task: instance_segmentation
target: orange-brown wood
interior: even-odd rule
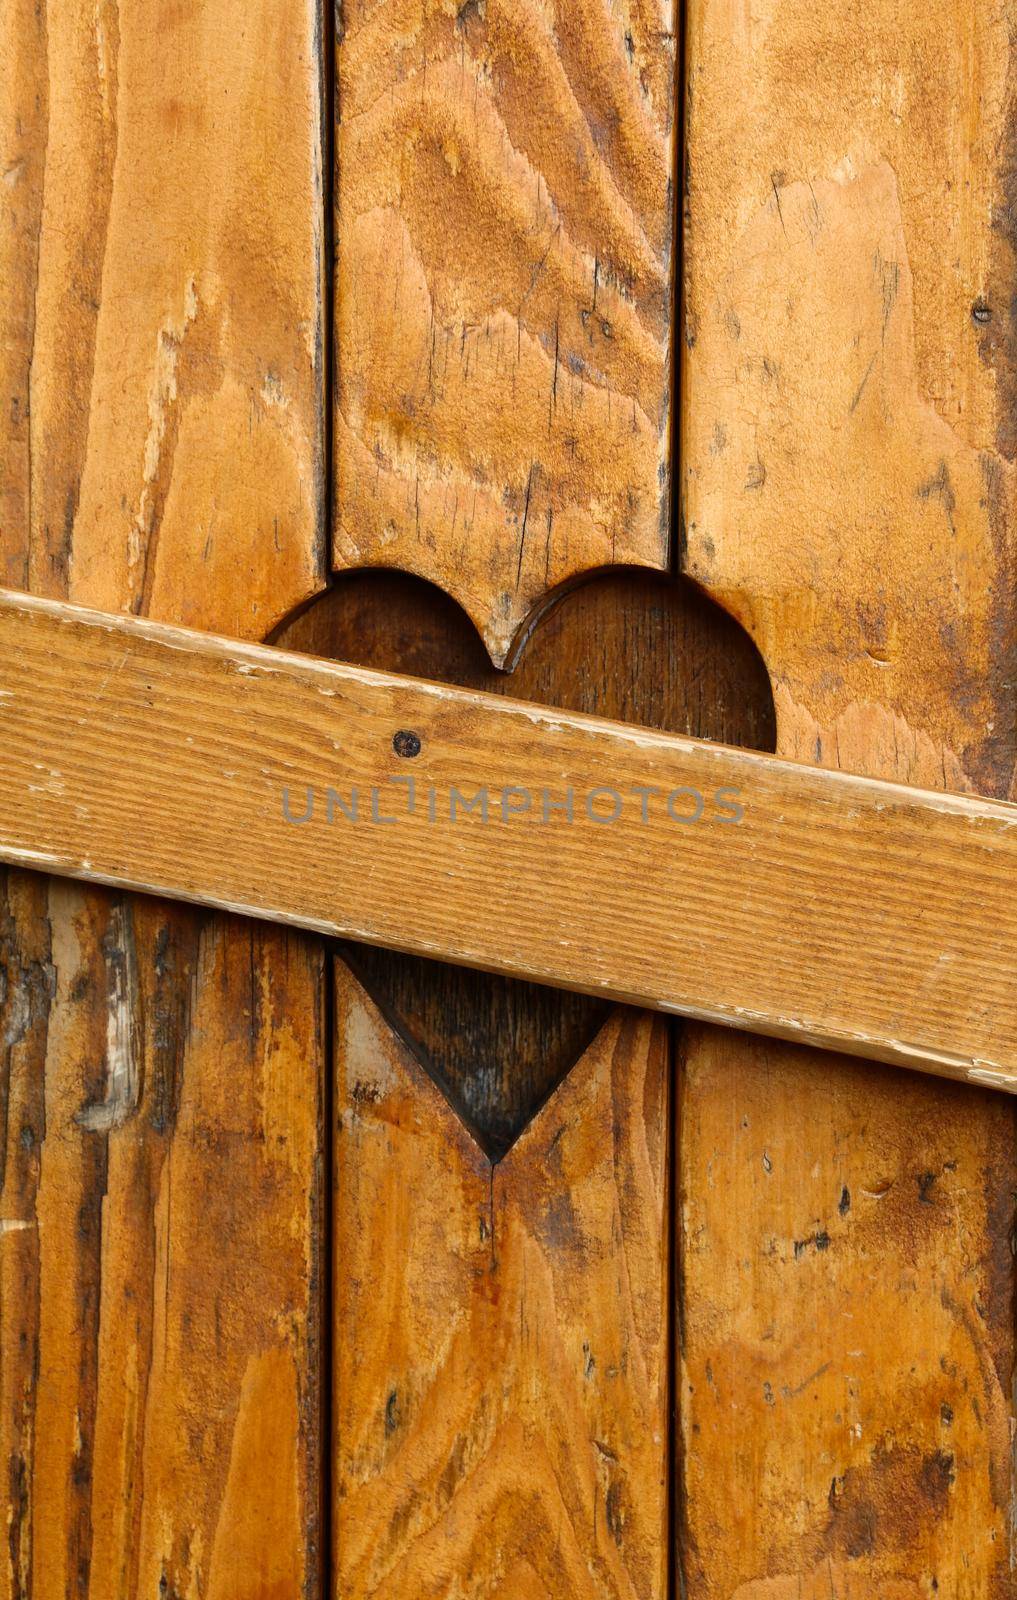
[[[295,935],[17,874],[7,876],[0,913],[0,1589],[2,1600],[204,1595],[212,1600],[288,1600],[316,1592],[319,1579],[321,1091],[325,1049],[321,949]],[[323,581],[321,56],[316,8],[273,4],[254,12],[224,0],[183,7],[11,3],[3,5],[0,59],[0,560],[9,585],[258,638]]]
[[[504,1160],[494,1168],[350,975],[340,969],[337,990],[335,1527],[336,1595],[437,1597],[496,1593],[515,1600],[554,1594],[578,1600],[666,1594],[666,1263],[668,1036],[662,1020],[617,1012]]]
[[[337,54],[336,567],[398,566],[436,582],[467,610],[496,662],[508,661],[555,585],[613,560],[664,566],[668,558],[675,21],[670,3],[616,9],[605,3],[409,0],[343,5]],[[370,1267],[382,1275],[381,1248],[426,1273],[432,1255],[448,1274],[448,1300],[428,1306],[415,1294],[411,1314],[443,1340],[437,1351],[402,1351],[404,1290],[394,1265],[379,1299],[363,1274],[341,1287],[336,1351],[338,1596],[417,1600],[422,1594],[629,1595],[655,1600],[666,1592],[664,1325],[640,1314],[642,1348],[636,1360],[629,1309],[602,1305],[601,1238],[542,1235],[542,1184],[516,1167],[505,1181],[507,1256],[491,1258],[476,1210],[485,1164],[437,1095],[386,1033],[361,1027],[337,1035],[338,1113],[347,1126],[357,1083],[384,1083],[385,1103],[415,1127],[433,1123],[413,1144],[429,1151],[412,1221],[389,1200],[415,1187],[384,1151],[396,1134],[383,1121],[364,1143],[362,1176],[339,1170],[335,1260],[362,1259],[361,1229],[376,1243]],[[564,1208],[590,1154],[607,1185],[596,1225],[612,1216],[609,1171],[627,1172],[632,1124],[599,1101],[597,1145],[563,1134],[557,1187]],[[640,1240],[640,1295],[657,1295],[666,1252],[662,1196],[654,1183],[639,1183],[617,1201]],[[523,1136],[536,1156],[558,1127],[553,1111],[577,1074],[605,1071],[597,1042]],[[405,1382],[422,1408],[384,1444],[384,1413],[392,1387]],[[634,1086],[657,1072],[646,1035],[627,1068]],[[646,1109],[649,1144],[663,1151],[660,1090]],[[443,1310],[456,1330],[458,1368],[445,1370]],[[454,1396],[456,1370],[465,1373],[477,1409],[464,1409]],[[347,1426],[360,1396],[362,1444],[350,1445]],[[424,1537],[424,1506],[441,1519],[442,1539]],[[584,1376],[589,1336],[600,1377]],[[634,1426],[660,1408],[655,1429]],[[354,1317],[357,1343],[342,1333]]]
[[[683,411],[688,569],[751,630],[772,673],[780,753],[934,787],[1012,793],[1014,758],[1013,8],[965,3],[819,10],[798,0],[770,0],[747,11],[695,2],[689,12],[687,356]],[[1013,1197],[1017,1189],[1012,1114],[1002,1102],[840,1062],[821,1083],[810,1053],[696,1030],[687,1036],[680,1112],[683,1582],[690,1599],[827,1600],[993,1597],[1012,1594]]]
[[[111,4],[62,0],[41,19],[32,6],[6,0],[0,124],[6,131],[0,210],[4,496],[0,535],[5,582],[14,587],[258,639],[321,583],[323,532],[322,101],[318,11],[309,0],[294,8],[268,7],[254,19],[231,0],[205,0],[170,16],[151,0],[121,16]]]
[[[607,561],[661,564],[667,560],[671,341],[674,22],[671,0],[616,9],[605,0],[463,0],[395,0],[378,6],[355,0],[342,8],[338,55],[337,206],[336,566],[392,564],[434,579],[464,605],[500,663],[524,619],[554,584]]]
[[[336,1057],[340,1106],[336,1255],[337,1557],[343,1595],[382,1592],[415,1595],[423,1581],[515,1593],[587,1594],[591,1580],[643,1597],[667,1594],[661,1417],[641,1448],[629,1428],[633,1415],[646,1416],[647,1363],[662,1359],[663,1323],[646,1344],[645,1363],[611,1369],[603,1419],[619,1416],[611,1461],[597,1443],[585,1353],[578,1405],[567,1353],[606,1333],[615,1348],[626,1325],[602,1300],[602,1262],[591,1273],[542,1215],[570,1215],[570,1185],[590,1196],[589,1162],[598,1161],[597,1191],[604,1195],[607,1151],[621,1174],[631,1173],[632,1108],[606,1122],[604,1100],[576,1087],[604,1071],[604,1036],[585,1049],[604,1012],[581,997],[362,945],[348,955],[373,1002],[340,970]],[[573,589],[545,612],[507,674],[496,671],[475,632],[455,603],[417,579],[385,572],[354,572],[284,630],[285,645],[379,669],[400,670],[642,724],[766,748],[772,739],[772,707],[760,664],[745,636],[704,598],[652,571],[613,571]],[[510,1181],[514,1237],[538,1237],[543,1280],[562,1285],[555,1300],[505,1277],[466,1215],[464,1245],[458,1242],[465,1193],[504,1194]],[[457,1319],[457,1354],[479,1408],[472,1417],[455,1403],[455,1374],[407,1345],[404,1327],[435,1329],[442,1350],[445,1312]],[[660,1023],[622,1028],[629,1060],[612,1068],[617,1101],[629,1080],[654,1086]],[[626,1250],[637,1228],[667,1248],[663,1203],[645,1183],[625,1183]],[[418,1405],[406,1433],[386,1446],[378,1415],[405,1374],[436,1403]],[[480,1273],[473,1288],[458,1267],[450,1293],[428,1300],[429,1249],[436,1238]],[[545,1462],[551,1439],[567,1494],[567,1528],[557,1483],[543,1469],[530,1483],[522,1437]],[[582,1143],[574,1122],[556,1143],[563,1103],[592,1117],[603,1146]],[[417,1065],[439,1083],[490,1156],[510,1154],[492,1171]],[[644,1111],[646,1146],[659,1148],[667,1105],[655,1095]],[[414,1492],[439,1516],[449,1555],[423,1532]],[[551,1150],[555,1182],[539,1182],[532,1156]],[[370,1102],[379,1081],[386,1086],[384,1123],[371,1122]],[[409,1262],[412,1302],[387,1252]],[[533,1352],[520,1351],[517,1319],[524,1312]],[[588,1249],[595,1262],[604,1242],[591,1227]],[[638,1510],[619,1517],[630,1484]],[[410,1052],[382,1028],[374,1003]],[[550,1557],[548,1528],[565,1530]],[[470,1524],[457,1540],[457,1504]],[[544,1423],[528,1387],[550,1414]],[[565,1267],[578,1281],[570,1298]],[[497,1460],[487,1449],[497,1431]]]
[[[681,1346],[677,1574],[665,1571],[666,1072],[660,1024],[615,1017],[493,1172],[354,981],[340,970],[335,1035],[341,1161],[336,1170],[336,1595],[664,1596],[670,1585],[691,1600],[995,1600],[1011,1595],[1014,1124],[1002,1098],[851,1063],[690,1027],[677,1106],[682,1249],[673,1303]],[[963,0],[821,9],[802,0],[691,1],[685,521],[689,571],[751,630],[771,668],[783,754],[920,785],[1014,796],[1013,5]],[[0,937],[0,1600],[209,1595],[215,1600],[285,1600],[320,1589],[318,1373],[323,958],[313,942],[17,873],[4,880]],[[0,0],[0,574],[7,585],[258,639],[320,584],[323,561],[320,55],[316,14],[204,0],[185,9]],[[404,565],[455,593],[501,662],[556,584],[602,562],[666,563],[673,23],[668,5],[360,0],[343,7],[339,56],[336,566]]]
[[[3,902],[3,970],[15,1007],[6,1015],[3,1091],[6,1130],[0,1264],[5,1494],[4,1594],[13,1596],[171,1594],[197,1587],[221,1600],[302,1594],[315,1575],[318,1492],[318,1281],[320,1117],[317,1071],[323,1052],[320,950],[294,935],[225,919],[207,920],[12,874]]]
[[[976,796],[944,795],[502,698],[0,591],[0,859],[199,902],[585,991],[1011,1090],[1017,1089],[1017,806]]]

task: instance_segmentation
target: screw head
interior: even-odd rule
[[[418,734],[410,730],[398,730],[393,737],[393,748],[397,756],[404,758],[412,758],[418,756],[422,747],[422,742]]]

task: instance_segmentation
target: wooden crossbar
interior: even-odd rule
[[[1003,1088],[1017,1091],[1017,805],[922,791],[657,732],[0,591],[0,858],[10,863],[215,906]]]

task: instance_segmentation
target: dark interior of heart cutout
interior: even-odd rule
[[[731,619],[689,584],[640,569],[614,569],[594,575],[554,599],[517,642],[511,671],[494,669],[476,630],[457,604],[433,585],[400,572],[374,569],[343,575],[333,588],[276,632],[275,644],[368,667],[404,672],[660,729],[771,751],[775,740],[773,704],[765,669],[751,641]],[[392,1027],[415,1054],[491,1159],[500,1160],[594,1037],[610,1008],[595,999],[370,947],[345,945],[342,953]]]

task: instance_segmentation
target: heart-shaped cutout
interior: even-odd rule
[[[764,750],[775,748],[773,704],[765,668],[753,644],[735,622],[689,583],[643,569],[615,568],[588,575],[582,582],[552,596],[520,633],[505,672],[494,667],[471,621],[452,598],[422,579],[389,569],[360,570],[340,576],[331,589],[276,631],[273,642],[295,650],[383,670],[397,671],[623,721]],[[387,1020],[420,1061],[493,1162],[502,1157],[595,1037],[610,1007],[593,998],[367,946],[343,945],[344,956]]]

